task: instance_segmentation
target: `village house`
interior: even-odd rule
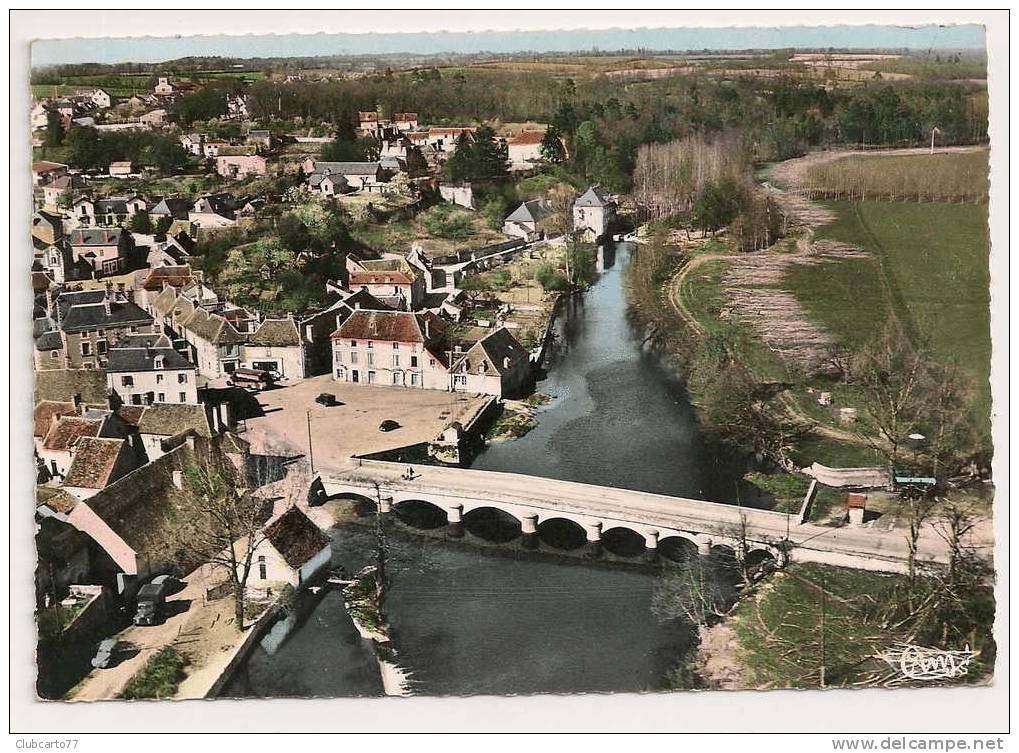
[[[181,443],[189,436],[208,439],[213,435],[206,410],[202,405],[183,403],[156,403],[144,408],[138,423],[138,429],[146,455],[151,460],[157,459]]]
[[[115,275],[127,271],[130,253],[133,247],[132,239],[130,233],[119,229],[95,228],[76,228],[71,231],[69,239],[72,263],[77,264],[81,262],[86,263],[91,272],[89,276],[97,278],[102,276]]]
[[[180,143],[187,153],[196,156],[201,156],[203,153],[204,134],[198,133],[189,133],[180,135]]]
[[[363,290],[383,302],[387,307],[397,310],[413,310],[420,305],[427,291],[427,282],[424,276],[414,269],[405,259],[359,260],[349,255],[347,259],[348,287],[353,292]]]
[[[37,449],[37,456],[47,472],[52,477],[65,477],[71,465],[77,444],[82,438],[99,436],[102,429],[103,419],[87,419],[77,415],[58,415],[52,414],[50,427]]]
[[[202,154],[205,158],[210,159],[217,157],[222,149],[229,150],[232,146],[229,141],[213,140],[205,140],[202,145]]]
[[[511,170],[525,170],[533,168],[543,160],[540,147],[545,135],[545,131],[530,130],[522,132],[506,139],[507,150]]]
[[[62,217],[41,210],[33,214],[32,225],[33,259],[33,270],[45,272],[56,284],[62,284],[68,278],[72,262],[70,246],[64,234]]]
[[[48,434],[56,425],[59,419],[65,416],[79,416],[80,408],[74,401],[44,400],[37,401],[33,411],[33,437],[36,454],[38,455]]]
[[[110,177],[117,178],[127,178],[131,176],[134,171],[134,165],[129,161],[119,161],[110,163],[108,170]]]
[[[616,201],[598,186],[592,186],[574,202],[573,211],[573,222],[574,230],[583,234],[595,241],[606,234],[616,217]]]
[[[150,269],[140,270],[136,273],[135,294],[135,302],[155,317],[154,304],[157,297],[167,288],[179,289],[189,285],[196,280],[189,264],[182,265],[166,265]]]
[[[275,143],[274,137],[271,131],[266,129],[255,129],[248,132],[245,139],[246,143],[254,146],[261,150],[268,151],[272,149]]]
[[[232,94],[227,96],[227,113],[225,117],[229,120],[237,120],[244,121],[249,119],[249,110],[246,98],[244,94]]]
[[[472,128],[462,128],[454,127],[452,128],[429,128],[427,134],[426,144],[433,149],[437,155],[448,155],[454,152],[457,146],[457,140],[462,136],[472,137],[476,129]]]
[[[76,291],[61,294],[56,301],[56,318],[62,339],[65,358],[65,368],[102,368],[105,363],[110,343],[127,334],[152,333],[153,318],[130,299],[131,292],[123,290],[114,292],[110,284],[103,290]]]
[[[374,136],[378,134],[380,128],[385,125],[385,121],[380,120],[379,112],[358,112],[359,122],[358,129],[365,135],[370,135]]]
[[[169,81],[168,77],[159,77],[155,86],[154,87],[154,94],[161,96],[170,96],[175,92],[175,88]]]
[[[216,159],[216,172],[222,177],[238,180],[254,175],[266,175],[268,171],[268,166],[266,158],[255,153],[253,147],[231,147],[219,149]]]
[[[120,438],[82,437],[78,441],[69,470],[63,479],[62,488],[78,500],[88,499],[118,479],[135,469],[134,455],[129,451],[128,441]]]
[[[242,346],[242,361],[249,368],[271,372],[279,378],[297,380],[305,378],[304,355],[302,340],[296,324],[293,318],[273,319],[267,317],[249,337],[247,343]]]
[[[330,373],[332,358],[332,347],[331,336],[355,310],[390,310],[387,306],[366,291],[360,290],[354,293],[345,293],[345,297],[338,299],[322,310],[310,312],[304,315],[297,324],[301,337],[304,360],[304,378]]]
[[[380,192],[384,190],[389,180],[389,175],[379,162],[330,162],[306,160],[302,167],[308,175],[307,185],[312,190],[331,195],[348,191]],[[330,185],[326,187],[321,184],[328,180]],[[336,177],[341,177],[343,181],[338,181]]]
[[[269,595],[287,585],[298,588],[308,583],[317,574],[331,564],[331,539],[321,531],[309,517],[295,506],[291,506],[263,529],[260,540],[254,551],[251,572],[248,579],[248,588],[251,592]]]
[[[38,161],[33,163],[32,167],[33,181],[33,186],[42,186],[50,183],[57,178],[68,176],[68,165],[49,161]]]
[[[188,220],[190,210],[193,204],[192,200],[182,197],[167,197],[162,199],[149,209],[149,215],[154,224],[166,216],[173,220]]]
[[[202,308],[191,305],[193,310],[188,317],[179,319],[179,335],[190,346],[192,363],[196,364],[200,375],[210,379],[219,378],[231,372],[241,364],[241,347],[246,341],[246,337],[221,315],[209,312]],[[191,304],[186,299],[178,298],[178,305],[184,303]]]
[[[121,225],[136,213],[146,211],[147,204],[142,197],[132,194],[124,196],[111,196],[93,201],[88,195],[82,195],[71,204],[71,212],[74,219],[80,226],[116,227]],[[130,167],[130,163],[112,163],[111,170],[115,164],[126,164]]]
[[[42,186],[34,196],[37,200],[40,196],[42,207],[55,211],[58,210],[65,197],[69,196],[72,190],[77,184],[76,180],[70,175],[57,177]]]
[[[392,124],[401,132],[417,130],[419,124],[418,117],[418,113],[412,112],[407,112],[403,113],[394,113],[392,119]]]
[[[544,199],[534,199],[524,202],[506,217],[502,229],[503,233],[509,236],[522,238],[528,241],[534,240],[542,236],[541,222],[552,214],[552,210]]]
[[[333,335],[333,377],[336,381],[369,385],[383,385],[430,389],[449,389],[446,322],[435,314],[391,311],[373,311],[355,310]]]
[[[531,391],[532,383],[529,353],[504,326],[485,334],[464,351],[461,346],[455,346],[452,356],[452,390],[460,392],[491,395],[498,397],[520,397]]]
[[[154,403],[198,403],[197,384],[197,368],[183,355],[172,347],[170,340],[165,335],[150,334],[124,336],[108,348],[106,370],[109,388],[123,403],[133,405],[150,405]]]
[[[95,581],[111,587],[119,594],[132,591],[135,584],[164,569],[171,558],[169,546],[177,502],[186,491],[186,472],[199,464],[208,452],[210,440],[186,436],[166,453],[117,479],[93,495],[70,506],[65,516],[69,524],[90,537],[105,554],[105,564],[97,563],[90,574]]]

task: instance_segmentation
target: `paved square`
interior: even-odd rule
[[[328,374],[283,387],[254,394],[265,415],[246,419],[246,431],[240,435],[252,444],[252,452],[271,454],[286,453],[308,455],[308,414],[310,410],[312,444],[316,470],[338,469],[348,465],[351,455],[377,452],[434,439],[452,419],[480,405],[485,398],[441,391],[334,382]],[[342,405],[327,407],[314,402],[320,393],[332,393]],[[401,428],[388,432],[379,431],[379,424],[386,419],[398,422]]]

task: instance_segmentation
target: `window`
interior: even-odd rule
[[[53,350],[55,351],[51,351],[50,356],[52,359],[56,359],[59,355],[59,351]]]
[[[394,372],[392,375],[392,381],[394,385],[400,385],[402,382],[402,372]]]
[[[179,395],[179,402],[183,403],[187,401],[187,394],[184,392],[180,392]]]
[[[358,363],[358,353],[355,351],[350,353],[350,364],[354,364]]]
[[[267,580],[267,566],[266,559],[264,555],[260,555],[258,558],[258,562],[259,576],[261,580]]]
[[[97,352],[99,354],[103,354],[107,353],[107,342],[104,340],[98,340],[96,344]]]
[[[367,362],[369,366],[374,364],[374,354],[372,353],[368,353],[367,358]]]
[[[81,351],[81,355],[86,356],[91,355],[91,343],[87,341],[82,341],[80,347]]]
[[[353,347],[357,347],[358,343],[356,340],[351,340],[350,342],[350,346]]]
[[[368,341],[367,343],[367,347],[370,349],[374,348],[373,347],[373,343],[372,341]]]
[[[466,386],[467,380],[467,376],[463,374],[454,374],[454,386]]]
[[[393,358],[393,366],[395,367],[399,367],[400,365],[400,359],[399,355],[394,355]]]
[[[123,376],[121,379],[122,386],[127,387],[133,387],[134,385],[133,376]]]
[[[156,380],[155,380],[157,384],[162,383],[164,375],[162,374],[156,374]]]
[[[429,361],[429,365],[430,367],[434,367],[435,365],[435,360],[430,358]]]
[[[189,381],[186,373],[178,373],[177,377],[179,384],[185,384]]]
[[[418,375],[415,373],[411,373],[410,376],[410,383],[412,386],[416,386],[418,381]]]
[[[393,348],[394,350],[398,350],[399,348],[399,343],[397,342],[393,342]]]
[[[418,357],[414,355],[412,355],[410,359],[410,366],[415,369],[418,365]]]
[[[165,393],[158,393],[158,394],[157,398],[158,402],[165,402]]]

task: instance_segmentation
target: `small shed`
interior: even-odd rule
[[[845,509],[848,516],[848,521],[850,526],[859,526],[863,524],[868,496],[864,494],[856,493],[850,493],[846,495],[845,504]]]

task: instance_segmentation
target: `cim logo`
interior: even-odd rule
[[[970,663],[978,652],[970,650],[968,646],[963,650],[946,650],[930,648],[901,643],[894,646],[878,656],[895,669],[906,679],[926,681],[935,681],[962,677],[968,674]]]

